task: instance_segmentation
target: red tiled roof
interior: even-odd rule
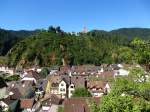
[[[35,71],[31,70],[30,70],[26,72],[29,73],[24,77],[28,77],[35,78],[37,80],[41,79],[40,75],[38,75],[40,74]]]
[[[102,88],[103,89],[107,83],[108,82],[103,81],[99,80],[101,81],[90,81],[87,83],[87,87],[90,88]]]
[[[88,105],[88,100],[91,101],[97,102],[95,103],[97,104],[101,103],[99,102],[100,100],[100,98],[96,98],[88,97],[90,98],[86,97],[84,98],[82,97],[77,97],[79,98],[74,98],[66,99],[64,103],[64,112],[90,112],[90,109]]]
[[[100,77],[103,79],[107,79],[114,78],[114,71],[106,71],[102,73],[101,72]]]
[[[34,99],[21,99],[20,105],[22,109],[32,108],[34,103]]]

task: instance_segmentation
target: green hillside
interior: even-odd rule
[[[24,30],[20,31],[16,31],[8,30],[0,29],[0,55],[2,56],[6,55],[9,50],[18,42],[24,39],[24,38],[29,36],[30,35],[35,33],[35,31],[22,31]]]
[[[89,64],[93,64],[98,65],[104,63],[118,63],[122,62],[127,63],[132,63],[136,61],[140,62],[140,61],[144,64],[145,64],[145,60],[141,61],[140,59],[144,59],[140,57],[135,58],[134,60],[136,54],[140,53],[135,50],[136,46],[131,46],[131,44],[130,39],[126,38],[127,37],[122,37],[119,35],[112,34],[108,32],[102,31],[94,30],[85,34],[83,33],[79,33],[78,35],[62,32],[64,31],[56,29],[52,29],[50,30],[42,30],[35,34],[25,39],[18,43],[9,51],[7,55],[8,59],[8,65],[11,66],[21,65],[25,67],[30,66],[37,65],[41,66],[62,65],[76,65]],[[139,41],[145,42],[146,41],[138,39],[140,40]]]
[[[148,39],[149,41],[150,37],[150,29],[148,28],[120,28],[122,29],[112,30],[110,33],[122,36],[123,37],[127,37],[125,38],[131,39],[135,37],[138,37],[144,39]]]

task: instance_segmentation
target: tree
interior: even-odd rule
[[[97,112],[149,112],[150,108],[149,103],[150,105],[150,102],[145,99],[142,95],[143,95],[142,91],[140,91],[140,89],[139,85],[141,85],[141,83],[134,82],[133,80],[130,80],[126,78],[118,78],[113,87],[111,92],[107,95],[103,97],[101,101],[101,105],[99,106],[99,110],[101,110]]]
[[[7,77],[4,78],[6,82],[7,81],[17,81],[21,78],[20,77],[19,75],[15,75],[14,73],[14,75]]]
[[[139,67],[133,67],[135,68],[131,68],[129,72],[129,76],[134,80],[138,81],[139,82],[145,82],[146,80],[146,73],[143,71],[145,70]]]
[[[59,25],[57,28],[56,26],[56,31],[59,33],[63,32],[62,31]]]
[[[45,78],[48,76],[49,72],[48,68],[45,67],[41,70],[40,75]]]
[[[96,112],[149,112],[150,110],[150,82],[149,80],[145,81],[139,81],[141,82],[134,80],[137,79],[141,79],[141,76],[142,78],[144,74],[143,69],[139,68],[133,68],[130,73],[128,77],[117,77],[115,81],[113,85],[112,83],[112,88],[110,93],[102,97],[101,101],[101,105],[97,106],[94,105],[92,108],[94,112],[94,110],[99,110]],[[132,75],[135,78],[131,78]]]
[[[133,61],[134,52],[131,48],[127,47],[122,46],[124,47],[119,47],[117,50],[117,52],[118,56],[116,57],[118,62],[120,62],[132,64],[134,60]]]
[[[76,88],[78,89],[74,89],[76,90],[74,91],[72,96],[75,97],[91,97],[92,95],[91,94],[87,89],[83,88]]]
[[[134,56],[137,63],[145,65],[148,71],[150,68],[150,46],[149,41],[146,41],[139,38],[135,38],[131,43],[131,45],[135,51],[135,56]]]
[[[57,112],[64,112],[64,107],[60,107],[59,105]]]
[[[56,28],[52,26],[51,25],[48,29],[48,32],[52,32],[56,33]]]

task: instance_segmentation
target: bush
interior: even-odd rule
[[[74,89],[76,90],[74,91],[72,96],[75,97],[91,97],[92,96],[90,92],[85,88],[76,88],[78,89]]]

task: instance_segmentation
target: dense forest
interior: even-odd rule
[[[54,27],[50,26],[47,30],[41,29],[43,30],[29,31],[16,31],[0,30],[0,39],[1,47],[0,52],[1,56],[6,56],[1,59],[0,63],[5,64],[12,66],[20,65],[25,67],[30,66],[38,65],[39,66],[64,65],[73,65],[92,64],[99,65],[103,63],[127,63],[131,64],[134,63],[138,63],[143,64],[149,67],[150,51],[149,49],[150,29],[134,28],[126,28],[115,30],[109,32],[101,30],[93,30],[86,33],[78,32],[80,33],[67,33],[60,29],[60,27]]]
[[[18,42],[24,39],[24,38],[29,36],[30,35],[34,34],[36,31],[23,31],[25,30],[16,31],[8,30],[0,29],[0,54],[1,56],[6,55],[9,50]]]

